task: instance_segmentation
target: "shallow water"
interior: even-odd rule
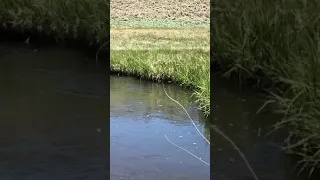
[[[170,141],[182,147],[198,156],[208,163],[210,160],[210,147],[197,132],[191,122],[180,107],[169,99],[165,94],[162,85],[138,80],[134,78],[111,76],[111,89],[110,93],[111,97],[110,133],[111,179],[149,180],[152,179],[156,180],[179,179],[190,180],[199,179],[203,180],[210,179],[210,167],[203,163],[186,152],[173,145]],[[190,97],[190,92],[183,91],[180,87],[166,85],[165,88],[170,96],[179,101],[185,106],[194,120],[200,131],[204,132],[203,118]]]
[[[109,120],[108,110],[109,106],[108,89],[109,91],[107,68],[102,66],[96,66],[94,60],[87,60],[84,54],[75,51],[51,47],[41,48],[36,52],[32,46],[14,43],[0,44],[0,174],[0,179],[46,180],[99,179],[107,179],[109,167],[109,148],[108,144],[109,134],[108,126]]]

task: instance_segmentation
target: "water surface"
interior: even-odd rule
[[[78,51],[53,47],[41,48],[36,51],[30,46],[14,43],[1,43],[0,48],[0,174],[0,179],[49,180],[91,179],[140,180],[180,180],[209,179],[210,171],[208,166],[172,144],[169,140],[209,162],[210,156],[210,147],[197,132],[181,108],[166,96],[161,84],[141,81],[135,78],[111,76],[110,102],[108,91],[109,89],[107,67],[97,64]],[[296,162],[290,157],[285,155],[277,146],[282,144],[286,133],[279,133],[268,136],[264,136],[271,124],[279,120],[279,117],[267,111],[257,115],[255,113],[263,102],[254,92],[242,91],[213,79],[216,85],[211,91],[213,98],[212,117],[220,128],[237,144],[244,153],[261,180],[298,180],[306,179],[306,175],[297,178],[293,168]],[[248,169],[239,155],[226,140],[213,131],[211,137],[212,179],[225,180],[253,179]],[[209,135],[209,128],[194,102],[190,96],[190,92],[174,85],[165,85],[167,92],[184,105],[202,132]],[[111,141],[109,155],[109,137]],[[109,175],[109,161],[111,166]]]
[[[182,109],[175,103],[170,100],[165,94],[161,84],[146,82],[134,78],[111,76],[110,84],[111,88],[110,94],[111,96],[110,128],[111,152],[111,179],[146,180],[193,180],[197,179],[206,180],[210,180],[210,167],[174,145],[170,141],[182,147],[198,156],[208,163],[210,159],[210,147],[198,133]],[[200,130],[204,133],[203,119],[188,91],[183,91],[182,88],[172,85],[166,85],[165,88],[170,96],[179,101],[185,106]],[[207,129],[206,133],[209,134]]]
[[[27,45],[16,43],[1,43],[0,48],[0,174],[0,179],[43,180],[79,180],[108,179],[109,161],[109,117],[108,113],[109,103],[108,92],[109,88],[107,71],[105,66],[97,66],[94,60],[87,59],[84,54],[74,50],[51,47],[44,47],[37,50]]]

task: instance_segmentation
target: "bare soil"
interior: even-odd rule
[[[208,22],[210,18],[210,0],[111,0],[110,2],[111,20],[121,20],[144,19],[161,19],[170,20],[185,21],[195,23]]]

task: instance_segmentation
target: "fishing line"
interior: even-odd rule
[[[252,175],[255,180],[259,180],[259,179],[251,166],[247,159],[243,153],[233,141],[220,130],[216,126],[212,126],[212,130],[213,128],[215,132],[219,134],[226,140],[231,144],[238,153],[241,156]],[[183,106],[183,105],[169,96],[166,91],[164,85],[162,81],[162,83],[164,92],[168,98],[178,104],[186,113],[188,117],[191,121],[194,126],[198,132],[209,145],[210,145],[210,143],[207,138],[204,137],[204,136],[199,130],[196,126],[194,122],[187,111]],[[175,144],[167,138],[166,134],[165,136],[168,141],[177,147],[187,152],[198,159],[199,160],[208,165],[210,165],[211,164],[207,163],[200,158],[196,156],[190,152]]]

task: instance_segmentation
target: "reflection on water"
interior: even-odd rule
[[[192,180],[199,179],[203,180],[210,179],[210,168],[206,165],[192,156],[176,147],[165,138],[165,134],[174,143],[190,151],[209,163],[210,156],[210,147],[197,132],[183,110],[166,96],[164,92],[161,84],[140,81],[135,78],[111,76],[111,89],[110,93],[111,97],[111,117],[110,121],[111,159],[111,179],[150,180],[160,180],[175,179]],[[174,86],[165,86],[168,93],[186,107],[191,116],[196,122],[202,132],[204,131],[203,125],[198,122],[202,117],[190,97],[190,92],[184,92],[181,88]]]
[[[88,180],[108,178],[109,162],[109,149],[108,142],[109,136],[108,123],[108,111],[109,105],[107,76],[106,67],[99,67],[95,65],[95,61],[85,59],[84,55],[78,52],[56,48],[42,48],[35,52],[31,48],[15,43],[6,43],[0,45],[0,143],[0,179],[7,180],[72,180],[79,179]]]

